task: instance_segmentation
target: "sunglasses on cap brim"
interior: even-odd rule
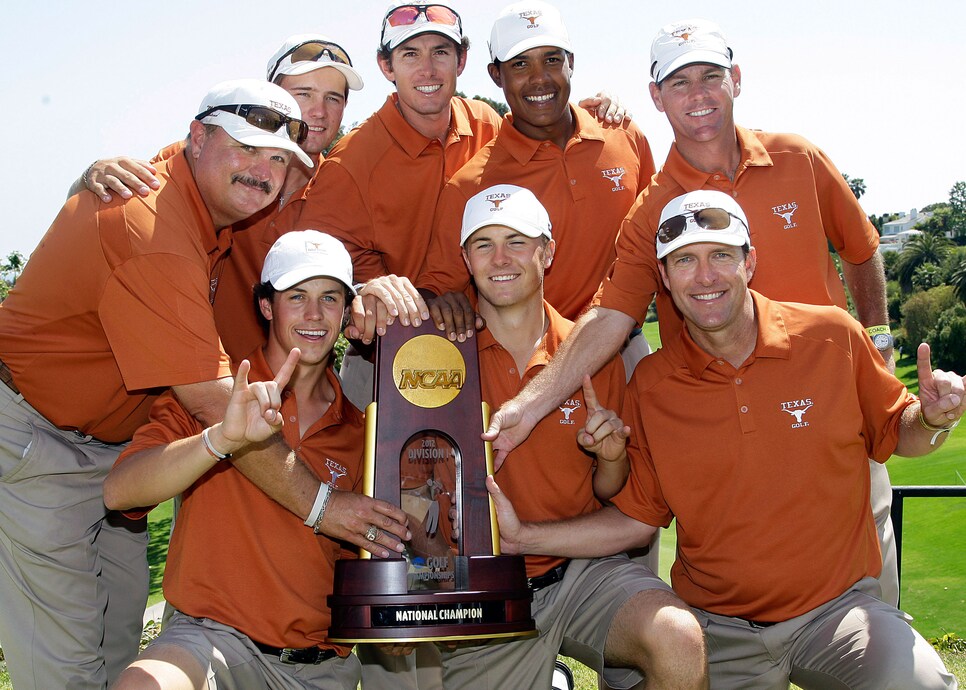
[[[197,115],[195,119],[200,121],[216,111],[223,111],[240,116],[250,125],[269,132],[275,133],[284,126],[289,139],[297,144],[301,144],[306,139],[309,130],[307,124],[303,121],[283,114],[267,106],[247,104],[239,105],[225,105],[213,107]]]
[[[405,5],[395,8],[387,13],[384,20],[384,26],[396,27],[414,25],[422,15],[426,22],[458,27],[461,33],[461,20],[458,14],[447,6],[435,4],[416,4],[412,5]]]
[[[726,230],[731,227],[733,219],[741,223],[747,231],[747,226],[741,218],[722,208],[710,207],[694,211],[688,211],[671,217],[662,222],[658,228],[657,239],[662,243],[666,244],[676,239],[685,231],[689,217],[693,219],[694,223],[700,228],[706,230]]]
[[[269,74],[268,81],[273,81],[281,64],[287,57],[291,57],[291,63],[306,62],[319,62],[323,60],[344,64],[351,67],[352,63],[347,52],[339,45],[331,42],[319,40],[310,40],[297,45],[282,55],[276,62]]]

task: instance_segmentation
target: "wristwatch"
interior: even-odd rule
[[[894,344],[894,339],[891,333],[891,330],[887,324],[880,326],[873,326],[866,329],[876,349],[881,352],[892,348]]]
[[[881,333],[872,337],[873,344],[880,352],[892,348],[894,344],[894,337],[889,333]]]

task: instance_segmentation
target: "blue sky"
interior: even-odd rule
[[[705,16],[720,23],[730,40],[743,75],[743,91],[736,103],[736,120],[744,126],[802,134],[825,150],[841,170],[865,179],[869,191],[861,201],[867,212],[904,211],[946,199],[953,182],[966,179],[966,139],[963,135],[966,3],[925,0],[915,3],[893,1],[734,2],[626,0],[558,1],[575,47],[574,95],[588,95],[603,87],[619,93],[650,140],[659,166],[671,141],[670,127],[647,95],[649,43],[660,26],[674,20]],[[360,122],[381,105],[392,86],[377,71],[374,55],[386,1],[195,2],[175,0],[153,3],[56,1],[18,4],[16,18],[9,8],[0,30],[0,50],[5,66],[0,92],[13,113],[6,118],[5,165],[0,166],[3,226],[0,236],[0,258],[15,249],[29,254],[60,209],[71,181],[95,158],[121,153],[149,157],[160,147],[183,136],[207,88],[224,79],[264,76],[266,61],[288,35],[310,31],[324,32],[349,51],[367,86],[350,97],[344,123]],[[453,0],[473,45],[459,88],[469,94],[503,98],[486,74],[486,43],[492,21],[505,3],[499,0]]]

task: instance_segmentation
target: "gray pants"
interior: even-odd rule
[[[102,485],[122,446],[104,444],[76,433],[59,430],[10,389],[0,383],[0,612],[0,639],[13,685],[19,690],[63,688],[105,688],[137,654],[148,586],[146,521],[130,521],[104,508]]]
[[[956,679],[947,671],[937,653],[925,639],[909,625],[909,616],[878,599],[878,585],[874,579],[866,578],[835,599],[798,617],[766,627],[757,626],[741,619],[722,616],[695,609],[695,614],[705,632],[708,649],[711,687],[750,690],[785,690],[790,680],[805,689],[900,690],[957,688]]]

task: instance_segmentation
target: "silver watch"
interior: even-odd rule
[[[872,336],[872,341],[877,350],[881,352],[892,348],[894,344],[894,339],[891,333],[880,333]]]

